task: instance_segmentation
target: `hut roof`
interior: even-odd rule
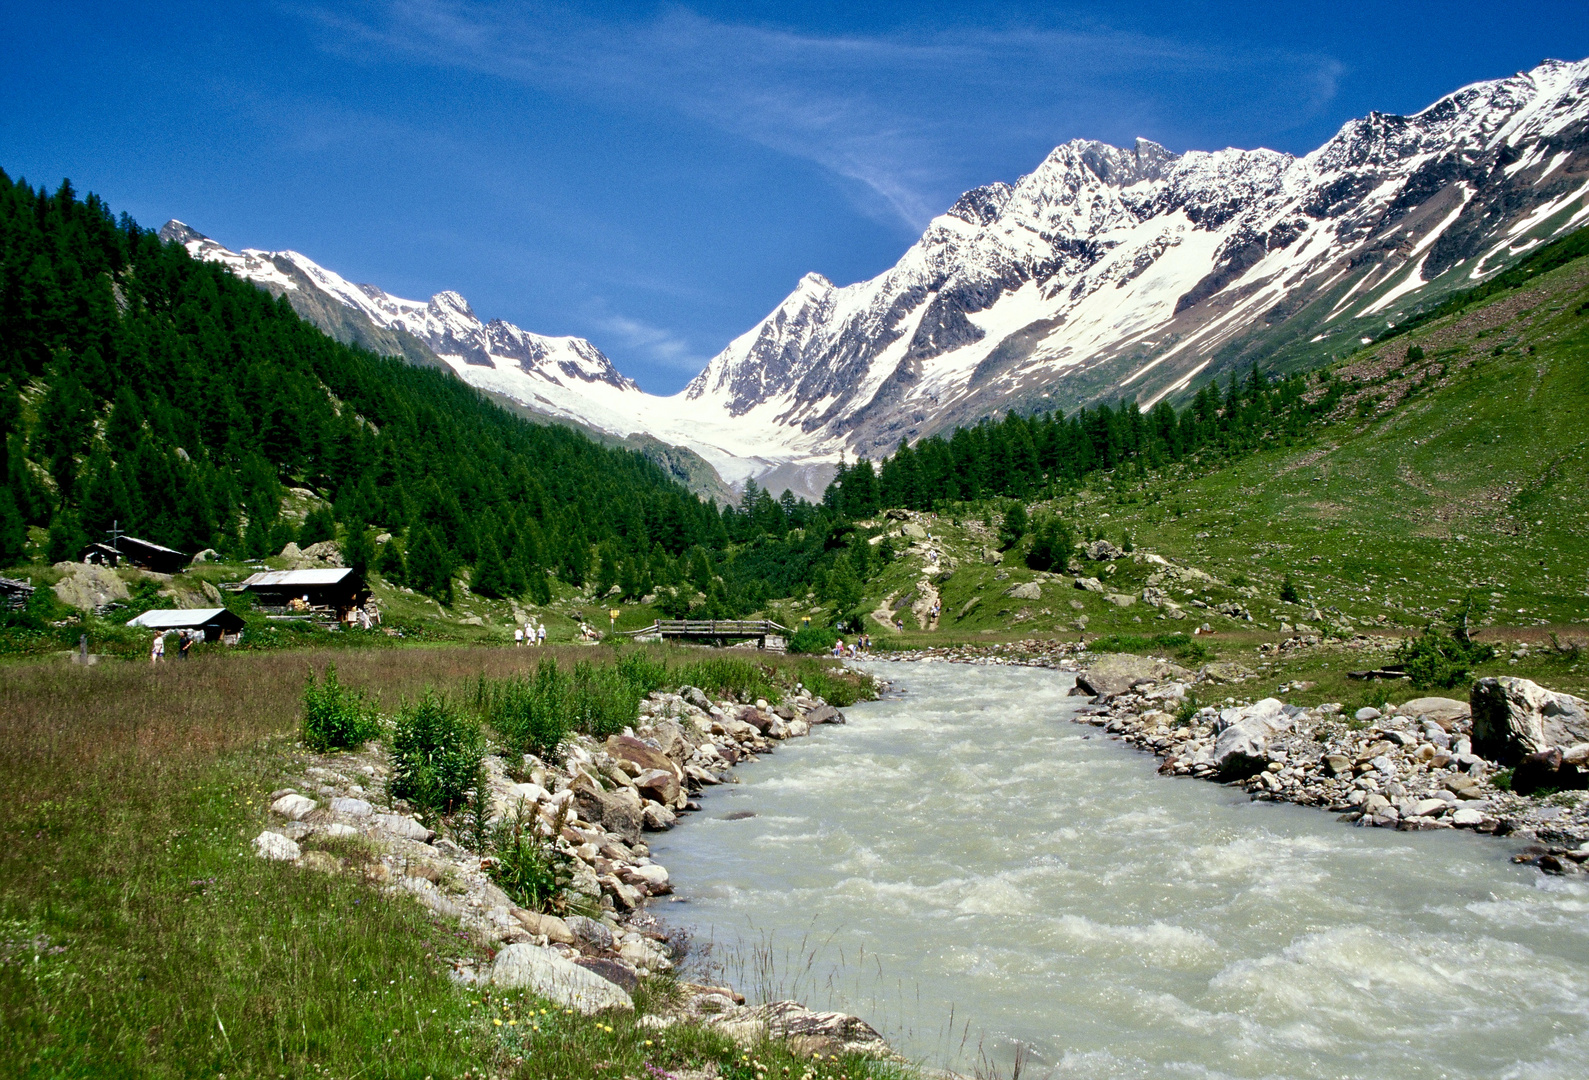
[[[242,587],[290,588],[301,586],[319,586],[334,585],[342,582],[355,572],[351,568],[328,568],[258,572],[242,581]]]
[[[211,623],[217,623],[224,627],[241,628],[244,624],[242,619],[225,607],[201,609],[158,609],[147,611],[128,621],[125,625],[157,630],[196,629]]]

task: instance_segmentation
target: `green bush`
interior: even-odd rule
[[[789,653],[815,655],[831,652],[833,645],[841,635],[837,629],[826,627],[806,626],[797,630],[786,642],[786,648]]]
[[[672,685],[690,685],[698,687],[711,696],[731,696],[738,700],[773,699],[777,698],[777,690],[767,670],[753,661],[726,657],[715,657],[681,666],[673,671],[670,681]]]
[[[581,731],[600,738],[619,733],[626,727],[635,724],[639,703],[647,691],[632,681],[614,665],[598,665],[588,661],[579,661],[574,668],[570,703],[573,724]]]
[[[1469,641],[1465,642],[1442,634],[1430,624],[1419,636],[1406,640],[1397,651],[1397,659],[1402,662],[1415,688],[1454,688],[1469,681],[1474,667],[1495,657],[1493,648]]]
[[[1281,601],[1296,604],[1301,603],[1302,598],[1290,573],[1287,573],[1283,580],[1278,594]]]
[[[358,748],[379,733],[379,718],[360,693],[340,686],[334,664],[328,664],[322,680],[318,684],[312,668],[308,673],[302,697],[301,737],[306,747],[316,752]]]
[[[1055,516],[1049,516],[1040,520],[1034,532],[1034,540],[1026,555],[1026,562],[1029,568],[1044,571],[1056,568],[1063,570],[1069,559],[1074,547],[1074,535],[1068,525],[1061,519]]]
[[[499,680],[480,679],[476,693],[476,707],[504,746],[517,754],[533,754],[549,762],[561,760],[560,748],[574,726],[571,702],[572,680],[559,669],[555,661],[548,657],[541,660],[533,675]]]
[[[571,856],[557,849],[553,842],[538,831],[533,813],[527,813],[521,805],[519,815],[506,818],[490,833],[488,872],[493,881],[520,906],[532,911],[567,908],[564,900],[573,879]]]
[[[472,789],[482,782],[481,765],[486,747],[477,723],[444,697],[428,693],[416,703],[404,706],[398,713],[391,742],[392,772],[388,785],[390,795],[407,800],[417,808],[437,814],[447,814],[466,802]]]
[[[863,680],[857,676],[820,665],[813,664],[800,670],[801,681],[811,693],[821,697],[831,705],[842,708],[872,696]]]

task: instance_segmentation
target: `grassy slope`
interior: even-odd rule
[[[811,1072],[813,1080],[892,1080],[899,1070],[847,1059],[808,1065],[772,1044],[744,1053],[720,1034],[684,1023],[663,1033],[637,1026],[632,1016],[608,1016],[603,1024],[560,1013],[525,993],[459,988],[449,979],[449,958],[479,956],[485,949],[410,899],[378,893],[353,875],[330,875],[257,859],[250,850],[284,756],[293,754],[299,690],[305,670],[336,660],[344,684],[366,690],[385,711],[431,687],[467,695],[477,677],[508,675],[549,654],[568,664],[591,650],[459,649],[405,652],[231,653],[164,665],[107,664],[85,670],[59,663],[16,664],[0,684],[0,959],[0,1075],[30,1077],[479,1077],[562,1078],[642,1076],[712,1065],[728,1080]],[[667,1000],[666,982],[641,989],[641,1010]],[[794,677],[817,678],[812,661],[788,660]]]
[[[1076,639],[1074,601],[1089,618],[1087,633],[1187,631],[1205,619],[1217,633],[1209,641],[1227,657],[1255,664],[1254,644],[1280,640],[1279,623],[1307,619],[1317,607],[1328,625],[1343,620],[1402,633],[1419,628],[1473,588],[1491,605],[1489,638],[1507,641],[1583,637],[1589,620],[1589,418],[1589,260],[1578,260],[1519,290],[1358,354],[1334,370],[1355,385],[1338,417],[1299,445],[1271,450],[1201,475],[1175,468],[1142,480],[1100,477],[1090,488],[1051,505],[1083,530],[1097,529],[1118,543],[1128,531],[1139,547],[1209,572],[1228,584],[1195,592],[1210,603],[1237,601],[1253,612],[1252,624],[1188,609],[1197,621],[1162,621],[1142,602],[1123,610],[1063,582],[1045,586],[1042,601],[1024,602],[1002,598],[1011,585],[1038,577],[1012,560],[995,567],[981,560],[995,533],[981,523],[989,508],[969,506],[961,516],[934,515],[923,522],[962,565],[942,587],[945,616],[936,634],[910,630],[895,639],[906,645],[998,640],[1044,632]],[[1514,673],[1533,671],[1567,688],[1589,689],[1574,664],[1536,659],[1497,667]],[[1151,567],[1125,562],[1089,566],[1115,591],[1140,593]],[[890,592],[905,592],[919,575],[919,560],[890,567],[868,593],[868,607]],[[1304,605],[1283,605],[1276,596],[1285,574],[1294,574]],[[967,600],[980,594],[984,602],[964,619],[953,618]],[[1327,665],[1334,671],[1363,658],[1343,656]],[[1423,361],[1406,359],[1414,344],[1427,354]]]

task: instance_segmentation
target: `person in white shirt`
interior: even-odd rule
[[[544,647],[546,638],[546,629],[544,624],[539,624],[536,629],[537,643],[539,647]]]
[[[514,635],[515,645],[517,647],[522,647],[524,642],[524,633],[523,628],[515,627]]]

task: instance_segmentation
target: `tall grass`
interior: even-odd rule
[[[449,981],[450,957],[481,957],[480,946],[411,901],[371,890],[353,874],[327,875],[257,859],[249,844],[265,822],[267,798],[295,750],[305,664],[321,670],[335,657],[339,685],[388,714],[432,691],[463,701],[480,680],[527,675],[527,651],[496,648],[202,654],[182,664],[108,663],[86,668],[64,663],[13,663],[0,668],[0,1016],[0,1074],[61,1077],[317,1076],[458,1077],[466,1074],[571,1079],[615,1075],[597,1066],[610,1061],[635,1075],[714,1062],[723,1076],[741,1057],[722,1037],[687,1025],[661,1034],[613,1017],[613,1033],[567,1016],[534,1031],[491,1024],[510,999],[524,1012],[546,1007],[528,995],[464,994]],[[569,670],[601,652],[550,649],[536,653]],[[669,650],[652,650],[646,664],[682,668]],[[796,668],[768,663],[781,681],[794,682]],[[850,1080],[868,1075],[859,1065],[847,1067]],[[631,661],[631,675],[656,668]]]

